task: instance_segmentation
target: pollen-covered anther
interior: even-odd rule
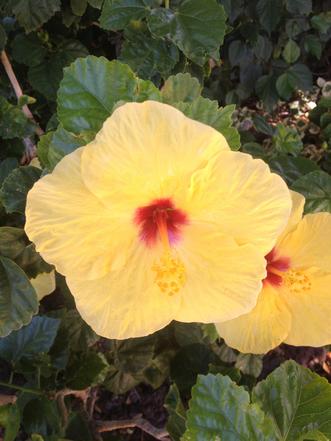
[[[309,291],[311,288],[311,281],[309,277],[303,271],[297,270],[292,270],[294,269],[287,271],[284,276],[284,280],[285,284],[291,292],[295,293],[299,293],[305,291]]]
[[[185,267],[181,260],[173,255],[170,251],[166,251],[159,260],[154,263],[152,267],[152,271],[155,272],[155,279],[154,281],[161,291],[161,292],[171,296],[179,292],[181,288],[185,285],[186,279],[186,272]]]

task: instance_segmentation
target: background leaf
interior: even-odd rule
[[[326,173],[322,171],[314,171],[309,173],[295,181],[292,185],[293,190],[297,191],[305,196],[306,200],[305,207],[305,212],[312,212],[327,211],[331,212],[331,177]]]
[[[29,280],[21,268],[17,266],[14,262],[4,257],[0,257],[0,336],[7,336],[11,331],[16,330],[30,322],[31,318],[38,311],[38,302],[36,294]]]

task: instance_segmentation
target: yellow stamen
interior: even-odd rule
[[[286,287],[289,288],[290,292],[291,292],[296,294],[304,291],[309,291],[311,288],[311,283],[310,279],[306,273],[302,271],[298,270],[295,270],[291,269],[285,273],[284,279]]]
[[[161,291],[161,292],[171,296],[179,292],[186,282],[186,272],[185,267],[181,260],[177,257],[176,257],[171,249],[168,234],[166,222],[163,216],[160,217],[157,223],[159,233],[163,247],[163,253],[160,259],[154,263],[151,269],[155,272],[155,279],[154,281]]]

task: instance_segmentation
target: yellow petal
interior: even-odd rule
[[[122,199],[122,204],[130,209],[145,205],[155,198],[170,197],[175,197],[183,186],[187,188],[192,172],[206,164],[207,160],[220,151],[229,149],[227,142],[221,134],[211,127],[185,117],[181,112],[170,106],[152,101],[147,101],[143,103],[128,103],[116,109],[110,118],[106,120],[94,143],[85,148],[82,160],[82,166],[84,182],[92,192],[112,206],[115,200]]]
[[[174,319],[185,322],[201,322],[208,323],[228,320],[249,311],[255,306],[258,294],[262,286],[261,281],[265,275],[265,261],[262,255],[253,247],[249,245],[239,246],[232,240],[210,230],[205,224],[189,226],[183,238],[183,243],[178,249],[178,253],[187,271],[187,282],[180,292],[181,298],[181,306]]]
[[[267,254],[273,247],[280,232],[284,229],[289,217],[291,206],[291,200],[288,188],[283,180],[277,175],[271,173],[268,166],[263,161],[254,159],[249,155],[243,153],[227,151],[222,151],[202,169],[196,171],[191,180],[187,210],[192,217],[205,223],[218,224],[221,233],[235,238],[238,244],[250,243],[257,246],[262,254]]]
[[[165,327],[173,318],[179,306],[180,297],[176,295],[170,296],[162,292],[154,282],[155,275],[152,269],[157,254],[149,252],[142,244],[134,247],[125,267],[117,271],[113,271],[101,279],[88,281],[76,280],[71,277],[67,277],[68,286],[75,298],[77,308],[82,317],[94,330],[98,334],[107,338],[122,339],[145,336]]]
[[[326,271],[330,271],[331,267],[331,213],[319,213],[307,214],[299,223],[296,228],[289,233],[282,241],[277,244],[277,249],[279,254],[290,258],[292,268],[303,267],[310,267],[314,266]]]
[[[257,304],[252,311],[233,320],[217,324],[216,327],[220,335],[228,345],[244,353],[263,354],[274,348],[283,342],[287,336],[291,325],[291,316],[285,303],[279,294],[279,290],[274,288],[270,284],[266,284],[260,293]]]
[[[126,215],[108,209],[87,189],[81,178],[81,155],[84,148],[80,148],[62,159],[51,174],[45,176],[36,183],[28,194],[27,201],[25,230],[31,241],[35,243],[37,249],[46,261],[54,265],[59,273],[73,275],[77,278],[91,279],[103,276],[114,266],[119,265],[125,260],[126,244],[130,243],[136,232],[132,223],[131,212]]]
[[[282,296],[289,306],[292,316],[292,323],[289,334],[285,341],[287,344],[298,346],[308,346],[317,347],[329,344],[331,343],[331,328],[330,324],[331,310],[331,297],[330,293],[331,281],[331,274],[319,270],[315,268],[302,270],[301,274],[306,276],[305,284],[298,285],[298,284],[288,287],[286,292],[282,292]],[[307,289],[298,289],[300,286]]]
[[[37,293],[37,297],[39,301],[44,297],[52,293],[55,289],[55,272],[54,270],[48,273],[42,273],[38,274],[35,278],[30,279],[30,281],[36,292]]]
[[[292,231],[302,219],[305,202],[305,200],[304,196],[299,193],[290,190],[290,193],[292,201],[292,207],[290,217],[286,226],[277,240],[277,243],[280,243],[284,238],[284,237]]]

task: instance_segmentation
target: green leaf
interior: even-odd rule
[[[211,349],[204,344],[194,343],[183,347],[177,352],[171,363],[170,373],[172,378],[183,395],[188,395],[193,385],[195,384],[198,374],[208,374],[209,364],[216,361],[216,356]]]
[[[258,114],[255,114],[253,118],[254,125],[257,131],[264,134],[268,136],[273,136],[274,134],[274,127],[269,124],[264,117]]]
[[[43,45],[37,34],[34,33],[29,35],[21,34],[16,35],[12,43],[12,54],[14,59],[19,63],[24,64],[28,66],[32,66],[40,64],[45,58],[47,53],[47,49]]]
[[[236,361],[235,366],[236,368],[240,370],[243,374],[252,376],[256,378],[261,374],[262,368],[263,367],[262,358],[263,356],[251,354],[239,354]]]
[[[16,330],[30,322],[31,318],[38,311],[38,302],[36,293],[25,273],[12,261],[4,257],[0,257],[0,336],[7,336],[11,331]]]
[[[276,82],[276,87],[279,94],[282,98],[288,100],[290,99],[293,92],[296,89],[297,85],[297,80],[295,76],[289,71],[285,72],[279,76]]]
[[[28,433],[37,433],[45,438],[54,434],[55,438],[46,438],[60,441],[58,436],[61,432],[61,420],[58,409],[57,404],[55,400],[51,400],[47,397],[42,397],[40,398],[32,399],[25,406],[23,412],[22,423],[24,430]]]
[[[239,387],[226,376],[210,374],[206,376],[199,376],[197,384],[192,388],[192,398],[189,404],[189,409],[187,413],[187,429],[182,440],[185,441],[213,441],[217,440],[236,441],[274,441],[276,438],[272,432],[270,421],[263,413],[259,407],[250,403],[250,397],[243,387]]]
[[[102,383],[109,369],[109,365],[104,355],[93,351],[88,351],[83,353],[78,357],[74,361],[68,368],[67,377],[68,375],[67,386],[74,389],[79,390]]]
[[[48,146],[47,160],[48,166],[52,170],[55,166],[63,157],[77,149],[77,148],[87,144],[83,137],[79,137],[65,130],[60,124],[54,133],[53,133]]]
[[[253,401],[262,407],[272,420],[274,425],[274,429],[277,434],[279,439],[286,441],[295,441],[305,433],[312,430],[319,431],[329,438],[331,435],[331,386],[327,380],[292,361],[287,361],[269,375],[267,379],[259,383],[253,390]]]
[[[34,184],[41,176],[41,170],[32,166],[23,166],[15,169],[7,176],[2,185],[0,192],[0,198],[7,213],[11,213],[16,212],[24,214],[27,194]]]
[[[276,87],[276,80],[274,75],[270,74],[268,75],[264,75],[259,78],[256,84],[256,91],[259,97],[268,110],[271,110],[278,101],[278,95]]]
[[[158,92],[151,82],[137,79],[129,67],[117,61],[109,61],[102,57],[89,56],[84,59],[78,59],[69,67],[64,70],[64,77],[61,83],[58,93],[58,113],[59,119],[65,129],[71,132],[78,134],[84,131],[91,131],[95,133],[100,129],[104,121],[112,112],[115,103],[119,101],[140,101],[146,99],[150,96],[156,97]]]
[[[26,236],[24,230],[20,228],[12,227],[0,227],[0,255],[8,258],[14,260],[18,255],[22,253],[26,246],[27,242]]]
[[[67,40],[57,47],[57,51],[41,63],[30,67],[28,71],[28,77],[29,81],[33,87],[35,89],[47,98],[55,101],[57,92],[60,82],[63,77],[63,68],[68,65],[78,57],[83,57],[88,55],[88,51],[81,43],[75,40]]]
[[[97,9],[101,9],[102,4],[104,0],[88,0],[88,3],[93,7]]]
[[[0,23],[0,50],[3,50],[5,48],[7,41],[7,36],[5,31],[2,25]]]
[[[34,125],[24,114],[19,106],[15,106],[10,103],[4,98],[0,95],[0,137],[5,139],[22,138],[29,136],[33,134],[35,129]]]
[[[276,150],[281,153],[287,153],[295,155],[299,154],[303,147],[303,143],[299,134],[295,128],[288,127],[283,124],[278,124],[272,139],[273,144]]]
[[[214,0],[183,0],[175,10],[160,8],[152,9],[151,15],[148,19],[149,26],[152,33],[159,37],[163,37],[168,33],[170,38],[189,59],[201,66],[211,57],[218,60],[219,56],[218,51],[223,42],[225,33],[226,23],[226,15],[223,7]]]
[[[153,335],[148,337],[129,339],[122,341],[112,341],[112,351],[113,363],[118,370],[134,374],[141,373],[150,363],[154,355],[155,338]]]
[[[206,98],[200,97],[191,102],[182,102],[174,103],[173,105],[180,110],[187,116],[193,119],[209,125],[213,127],[221,133],[222,133],[228,142],[232,150],[238,150],[240,147],[240,135],[236,128],[232,127],[233,122],[232,119],[232,115],[235,109],[235,105],[229,105],[219,109],[217,101],[212,101]]]
[[[309,34],[305,36],[304,41],[304,47],[307,52],[312,55],[319,59],[321,58],[322,50],[322,45],[320,39],[315,35]]]
[[[44,23],[48,21],[56,12],[60,10],[61,6],[61,0],[18,0],[15,4],[13,8],[13,12],[18,20],[19,24],[25,28],[26,32],[30,32],[37,29]]]
[[[162,98],[165,103],[171,104],[179,102],[191,102],[199,98],[201,94],[202,88],[198,80],[190,75],[189,73],[178,73],[178,74],[170,76],[165,82],[161,90]]]
[[[254,53],[257,58],[263,61],[268,61],[271,56],[273,47],[271,42],[269,38],[266,36],[259,34],[255,44],[253,48]]]
[[[22,268],[29,278],[35,278],[39,273],[48,272],[52,271],[52,267],[42,259],[40,255],[36,250],[34,244],[28,244],[23,251],[23,252],[16,257],[15,262]]]
[[[8,404],[0,407],[0,426],[5,428],[5,434],[2,441],[16,441],[17,437],[19,431],[21,418],[19,409],[16,404]]]
[[[51,131],[47,133],[43,135],[42,135],[37,145],[37,156],[40,163],[43,168],[50,168],[50,165],[48,157],[49,149],[54,133],[54,131]]]
[[[18,160],[15,158],[11,158],[9,157],[0,162],[0,187],[5,179],[10,173],[13,170],[17,167],[18,167]]]
[[[272,171],[280,175],[286,181],[288,185],[292,185],[294,181],[298,179],[302,176],[307,174],[313,171],[319,170],[318,166],[315,162],[303,157],[294,157],[286,155],[282,155],[271,159],[267,162]]]
[[[328,12],[323,12],[319,14],[312,17],[311,20],[312,27],[316,29],[322,34],[327,34],[331,26],[331,11],[326,11]]]
[[[283,9],[282,3],[277,1],[271,0],[259,0],[257,4],[256,8],[260,23],[261,23],[262,27],[266,30],[269,35],[275,30],[281,18],[282,13]]]
[[[291,73],[296,79],[296,84],[299,89],[306,90],[311,90],[313,86],[313,81],[312,74],[310,70],[306,65],[299,63],[298,63],[288,68]]]
[[[51,347],[54,341],[60,324],[60,320],[51,318],[44,316],[35,316],[29,324],[16,331],[13,332],[9,335],[0,339],[0,357],[13,364],[17,363],[21,358],[29,358],[41,353],[47,353]]]
[[[164,41],[160,39],[153,38],[150,33],[136,32],[129,38],[126,38],[123,44],[119,60],[129,65],[133,71],[143,78],[151,78],[156,75],[160,75],[163,77],[167,77],[179,60],[179,54],[176,46],[169,42]]]
[[[299,58],[300,54],[301,53],[300,48],[294,40],[290,39],[286,44],[283,51],[283,57],[285,61],[289,64],[291,64],[295,62]]]
[[[87,0],[70,0],[70,5],[72,12],[76,15],[81,17],[85,12],[87,7]]]
[[[311,13],[312,9],[312,0],[286,0],[286,7],[288,11],[292,14],[296,15],[297,14],[302,14],[307,15]]]
[[[314,171],[309,173],[295,181],[292,186],[293,190],[297,191],[305,196],[306,200],[305,207],[305,212],[313,212],[326,211],[331,212],[331,176],[326,173],[322,171]]]
[[[74,352],[83,351],[97,342],[99,338],[86,322],[84,322],[76,310],[68,310],[65,314],[61,321],[61,324],[58,335],[58,339],[68,342],[66,343],[70,348],[70,350]]]
[[[119,30],[124,28],[129,25],[132,20],[137,20],[141,19],[145,17],[149,14],[148,3],[143,0],[105,0],[103,5],[101,14],[100,19],[100,25],[103,29],[110,30]]]
[[[186,426],[186,412],[183,404],[180,397],[179,391],[176,385],[172,384],[169,389],[168,393],[165,399],[165,403],[164,405],[167,410],[169,416],[167,423],[166,428],[170,436],[173,441],[180,441],[182,435],[184,434]]]

